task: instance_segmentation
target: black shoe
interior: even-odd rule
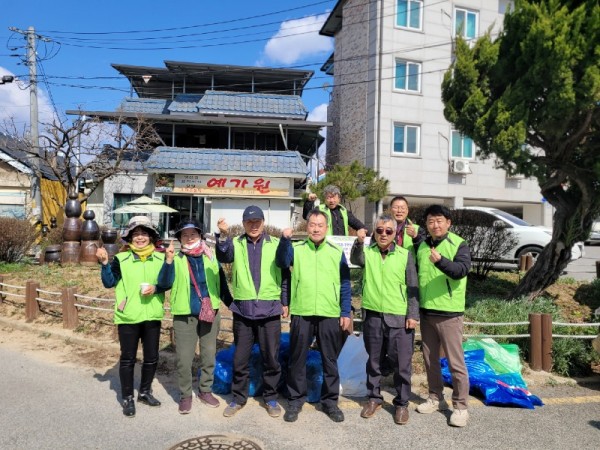
[[[343,422],[344,420],[344,415],[342,411],[336,406],[329,408],[323,408],[323,411],[332,421],[337,422]]]
[[[298,416],[301,410],[302,409],[297,407],[293,407],[289,406],[284,415],[284,421],[289,422],[295,422],[298,418]]]
[[[142,392],[144,393],[139,393],[138,398],[138,402],[144,403],[145,404],[149,406],[156,407],[161,405],[161,402],[154,397],[151,393],[152,392]]]
[[[123,414],[128,417],[134,417],[136,412],[134,398],[133,400],[133,396],[129,396],[125,398],[124,397],[122,404],[123,410]]]

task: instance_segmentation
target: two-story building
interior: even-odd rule
[[[502,26],[504,14],[510,2],[506,0],[339,0],[319,33],[335,38],[334,52],[321,69],[334,77],[327,119],[332,124],[327,133],[327,164],[346,163],[357,160],[376,170],[390,181],[391,195],[405,195],[411,203],[442,202],[451,207],[474,206],[488,206],[501,208],[535,224],[551,225],[551,206],[543,201],[537,181],[509,175],[503,170],[495,169],[493,160],[478,159],[477,148],[468,136],[461,136],[444,117],[441,96],[441,82],[452,61],[455,37],[460,34],[468,39],[475,39],[489,29],[494,36]],[[374,212],[374,205],[366,205],[365,216],[368,220]],[[389,197],[379,207],[387,207]]]
[[[230,224],[240,224],[244,207],[254,203],[264,209],[267,223],[281,228],[289,226],[296,220],[295,205],[308,174],[307,162],[314,156],[323,140],[318,131],[329,123],[307,122],[308,112],[301,97],[305,85],[313,75],[312,71],[165,61],[165,68],[113,64],[114,68],[129,80],[132,94],[123,100],[115,111],[70,111],[66,113],[94,117],[109,122],[119,119],[126,122],[142,120],[152,124],[163,143],[140,161],[124,162],[122,175],[112,177],[90,197],[88,207],[94,209],[107,225],[121,226],[128,217],[112,214],[113,210],[142,194],[158,198],[179,212],[157,216],[161,229],[166,235],[182,217],[193,217],[199,220],[208,232],[215,232],[218,217],[225,217]]]

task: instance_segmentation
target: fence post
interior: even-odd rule
[[[26,283],[26,296],[25,300],[26,306],[26,321],[29,322],[37,318],[39,311],[39,305],[37,299],[37,289],[39,288],[39,284],[29,279]]]
[[[530,351],[529,360],[530,368],[535,371],[540,371],[542,368],[542,345],[541,322],[541,314],[537,313],[529,313]]]
[[[76,288],[72,287],[62,288],[62,304],[63,324],[63,328],[70,329],[75,329],[78,325],[78,311],[75,305],[75,300]]]
[[[600,261],[595,261],[596,273],[596,278],[600,278]]]
[[[4,285],[3,287],[4,279],[4,275],[1,275],[0,273],[0,290],[3,291],[4,291]],[[0,294],[0,304],[2,304],[5,298],[5,295],[1,293]]]
[[[541,333],[542,371],[550,372],[553,364],[552,353],[552,314],[541,314]]]

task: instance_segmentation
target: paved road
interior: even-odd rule
[[[532,410],[486,407],[474,398],[471,402],[471,422],[467,428],[457,429],[446,426],[447,418],[441,413],[425,416],[412,412],[407,426],[394,426],[389,407],[372,419],[366,420],[359,417],[360,406],[355,400],[345,399],[341,405],[347,420],[342,424],[334,424],[323,413],[308,404],[295,424],[287,424],[280,419],[273,419],[253,400],[232,419],[222,418],[223,405],[218,409],[209,409],[196,402],[192,414],[181,416],[177,413],[172,375],[167,379],[161,376],[154,384],[155,394],[164,402],[162,407],[153,409],[139,404],[136,418],[127,418],[122,415],[117,399],[117,372],[114,367],[104,373],[97,373],[93,369],[48,362],[0,344],[0,449],[50,448],[55,449],[120,449],[124,448],[165,449],[187,439],[208,434],[229,433],[246,436],[262,444],[264,449],[390,449],[394,448],[539,449],[591,449],[600,447],[600,383],[590,386],[539,387],[533,391],[546,401],[548,405]],[[391,400],[391,394],[386,394],[386,400]]]
[[[572,262],[567,266],[565,275],[573,278],[577,280],[590,281],[596,279],[596,269],[595,262],[600,260],[600,245],[585,245],[585,255],[584,257]]]

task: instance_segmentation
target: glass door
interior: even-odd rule
[[[170,236],[175,232],[180,221],[186,218],[193,218],[198,221],[198,223],[202,225],[203,221],[204,207],[204,198],[196,196],[174,195],[163,195],[164,202],[169,206],[179,211],[162,215],[161,219],[166,235]]]

